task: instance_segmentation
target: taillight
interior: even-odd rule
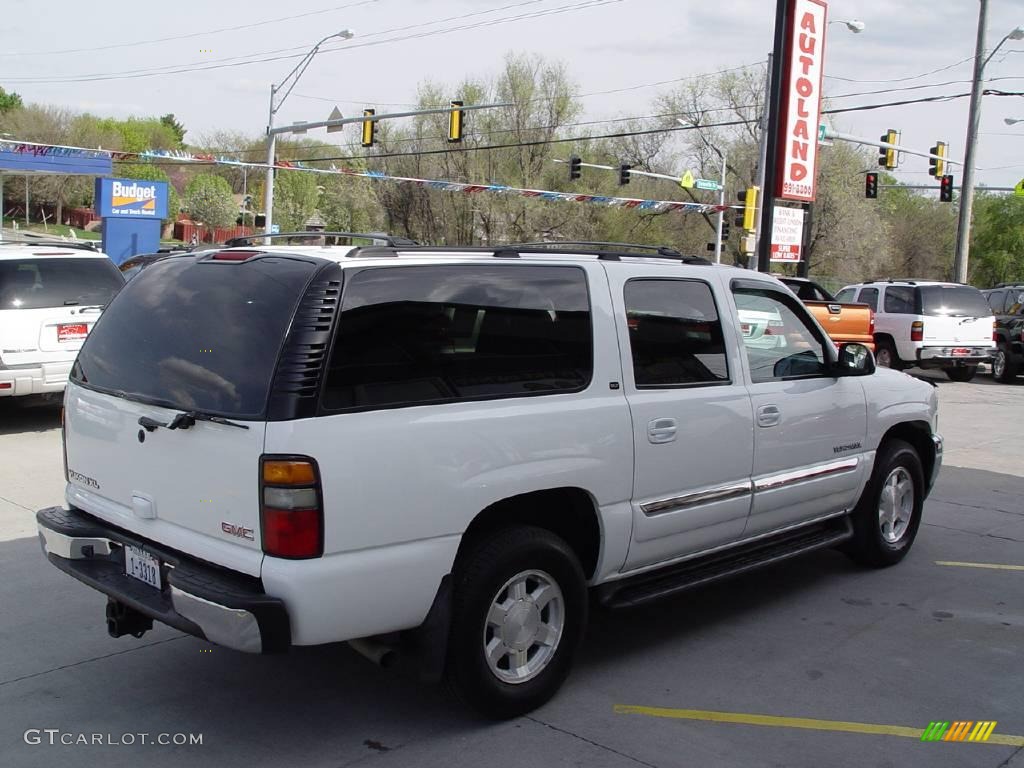
[[[995,343],[999,341],[997,333],[997,321],[993,320],[992,329],[992,339]]]
[[[62,446],[63,462],[65,481],[69,482],[68,468],[67,451],[66,431],[65,424],[65,410],[63,406],[60,410],[60,418],[61,432]]]
[[[220,251],[213,254],[211,258],[214,260],[225,261],[243,261],[254,256],[260,255],[261,251],[251,250],[229,250],[227,251]]]
[[[872,337],[875,332],[875,311],[869,308],[869,332]]]
[[[923,341],[924,329],[924,325],[923,321],[913,321],[911,328],[911,341]]]
[[[260,484],[262,547],[266,554],[277,557],[293,559],[306,559],[320,557],[323,551],[323,510],[321,489],[317,464],[312,458],[300,456],[263,456],[261,462]]]

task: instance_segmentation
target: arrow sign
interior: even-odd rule
[[[697,189],[715,191],[721,190],[721,186],[717,181],[699,178],[695,180],[695,185]]]
[[[695,178],[690,170],[687,170],[682,176],[679,181],[679,185],[683,188],[689,189],[694,187],[695,183]]]
[[[328,120],[340,120],[344,118],[338,107],[336,105],[328,117]],[[328,133],[341,131],[344,127],[340,125],[336,125],[334,126],[328,126],[326,130]]]
[[[1020,179],[1022,180],[1014,187],[1014,196],[1020,196],[1024,197],[1024,179]]]

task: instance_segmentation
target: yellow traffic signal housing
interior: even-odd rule
[[[363,147],[372,147],[374,143],[374,137],[376,120],[364,120],[361,125],[362,127],[362,138],[361,143]],[[375,109],[369,108],[363,111],[364,117],[375,116]]]
[[[461,142],[463,134],[463,112],[460,108],[465,104],[460,100],[454,100],[449,103],[453,109],[449,114],[449,122],[448,141],[452,143]]]
[[[743,228],[749,231],[755,230],[757,206],[757,201],[759,190],[758,186],[753,186],[746,189],[744,197]]]
[[[947,145],[943,142],[937,142],[937,144],[930,148],[930,154],[939,156],[929,158],[929,174],[934,177],[941,179],[945,174],[945,160],[947,152]]]
[[[897,166],[897,150],[892,147],[879,147],[879,166],[883,167],[888,170],[894,170]],[[898,132],[894,129],[888,129],[886,134],[880,137],[880,141],[892,145],[896,145],[899,139]]]

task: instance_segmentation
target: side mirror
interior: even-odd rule
[[[873,374],[876,368],[873,354],[865,345],[854,342],[840,344],[838,352],[838,358],[833,372],[836,377],[847,376],[864,376]]]

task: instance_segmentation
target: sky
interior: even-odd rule
[[[0,26],[0,86],[20,93],[24,100],[117,117],[175,114],[189,131],[186,141],[223,130],[260,135],[266,127],[270,83],[281,81],[304,52],[324,36],[347,27],[356,33],[352,40],[326,43],[280,111],[276,124],[325,119],[335,103],[346,116],[371,105],[384,112],[414,102],[418,84],[425,80],[456,83],[468,76],[489,77],[501,70],[506,53],[513,51],[563,61],[581,93],[630,89],[583,98],[587,120],[649,114],[653,98],[670,86],[647,85],[762,61],[773,46],[774,0],[445,0],[262,0],[116,4],[102,0],[83,6],[79,0],[4,0],[5,17]],[[825,92],[832,106],[853,106],[969,91],[979,7],[977,0],[830,0],[829,20],[862,20],[864,33],[854,35],[842,24],[829,24],[825,52]],[[963,158],[969,98],[849,113],[837,118],[837,130],[874,139],[891,127],[902,131],[902,144],[924,150],[944,139],[954,160]],[[1024,96],[984,97],[975,180],[990,186],[1012,186],[1024,177],[1024,122],[1008,127],[1004,118],[1024,118]],[[1024,42],[1007,41],[985,69],[989,88],[1024,92]],[[1024,0],[990,0],[987,26],[989,50],[1024,19]],[[931,183],[925,158],[906,158],[895,176],[907,183]],[[156,68],[171,70],[158,76],[110,78]],[[914,89],[849,96],[896,88]],[[308,137],[335,138],[321,131]]]

